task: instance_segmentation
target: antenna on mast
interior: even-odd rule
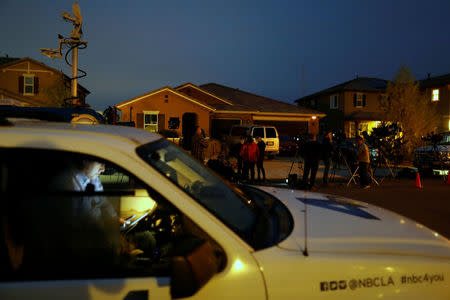
[[[302,89],[301,94],[302,92],[302,97],[305,97],[306,95],[305,77],[305,68],[303,63],[302,66],[302,80],[301,78],[302,82],[301,81],[302,85]]]
[[[65,56],[65,60],[68,65],[72,67],[71,90],[71,97],[64,100],[71,100],[71,105],[80,105],[80,102],[78,98],[77,87],[78,87],[77,80],[79,78],[86,76],[86,72],[80,69],[79,71],[85,74],[77,77],[78,69],[78,48],[83,49],[87,47],[87,41],[81,41],[82,31],[81,27],[83,21],[80,8],[78,3],[79,2],[75,1],[72,6],[72,11],[74,16],[71,16],[69,12],[62,13],[62,18],[65,20],[73,23],[73,29],[71,33],[70,39],[65,38],[62,35],[58,34],[59,44],[59,48],[55,49],[45,48],[41,48],[40,51],[45,55],[51,58],[62,58],[62,47],[64,43],[70,46],[70,49],[66,52]],[[67,57],[70,52],[72,52],[72,63],[68,63]]]

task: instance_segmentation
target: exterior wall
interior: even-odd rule
[[[364,92],[346,91],[345,93],[344,91],[345,103],[344,110],[345,116],[348,116],[355,112],[361,111],[370,112],[375,112],[379,113],[383,111],[381,109],[380,106],[380,98],[383,93]],[[366,94],[366,106],[364,107],[355,107],[353,101],[353,96],[356,93]]]
[[[437,132],[449,131],[450,129],[450,84],[432,88],[428,88],[423,91],[426,97],[431,101],[432,97],[432,89],[439,89],[439,101],[435,101],[433,102],[440,117],[440,124]]]
[[[164,128],[158,128],[158,132],[168,128],[168,122],[171,117],[179,118],[180,122],[180,127],[175,130],[179,136],[182,136],[182,117],[184,113],[193,113],[197,114],[198,127],[199,126],[204,129],[206,134],[210,136],[210,131],[209,110],[198,105],[168,90],[165,90],[127,105],[120,107],[121,113],[121,121],[125,122],[134,121],[137,127],[141,127],[137,119],[137,113],[141,114],[145,111],[159,111],[159,114],[164,114]],[[130,107],[131,111],[131,120],[130,117]]]
[[[48,93],[48,89],[54,87],[56,81],[60,79],[63,73],[53,71],[41,65],[29,60],[24,61],[21,61],[16,64],[9,65],[4,67],[0,66],[0,88],[4,89],[18,95],[29,99],[35,102],[42,103],[43,106],[52,106],[52,100]],[[37,93],[30,95],[19,91],[19,77],[24,76],[25,75],[30,75],[39,78]],[[78,93],[83,104],[85,103],[85,98],[86,96],[80,88],[78,88]]]
[[[251,114],[245,114],[239,113],[241,114],[235,113],[237,114],[231,113],[212,113],[211,115],[211,119],[237,119],[241,120],[241,124],[253,124],[253,118]]]

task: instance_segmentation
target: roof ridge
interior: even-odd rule
[[[327,91],[341,87],[346,87],[344,86],[352,82],[354,82],[360,80],[378,80],[387,83],[390,81],[385,79],[374,77],[359,77],[358,75],[358,77],[344,82],[330,87],[311,94],[301,97],[293,101],[295,101],[296,102],[302,99],[317,95],[322,93],[326,93]]]
[[[446,73],[448,74],[444,74],[436,76],[423,79],[419,80],[416,80],[420,82],[422,81],[433,80],[442,78],[448,76],[450,76],[450,73]]]

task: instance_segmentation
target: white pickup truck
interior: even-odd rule
[[[244,299],[450,299],[450,243],[448,239],[414,221],[376,206],[336,196],[297,190],[251,186],[233,186],[221,180],[174,145],[157,135],[138,129],[118,126],[70,124],[4,119],[0,123],[0,197],[2,204],[0,228],[0,299]],[[85,167],[87,162],[94,162],[99,166],[94,174]],[[74,182],[84,184],[85,189],[70,189]],[[96,181],[95,188],[89,188],[89,181]]]

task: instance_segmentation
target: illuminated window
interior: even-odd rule
[[[34,94],[34,76],[29,76],[25,75],[24,78],[24,94]]]
[[[433,89],[432,92],[432,101],[439,101],[439,89]]]
[[[145,112],[144,115],[144,129],[145,129],[151,132],[158,132],[158,112]]]
[[[338,107],[338,95],[331,95],[330,98],[330,109],[337,109]]]

